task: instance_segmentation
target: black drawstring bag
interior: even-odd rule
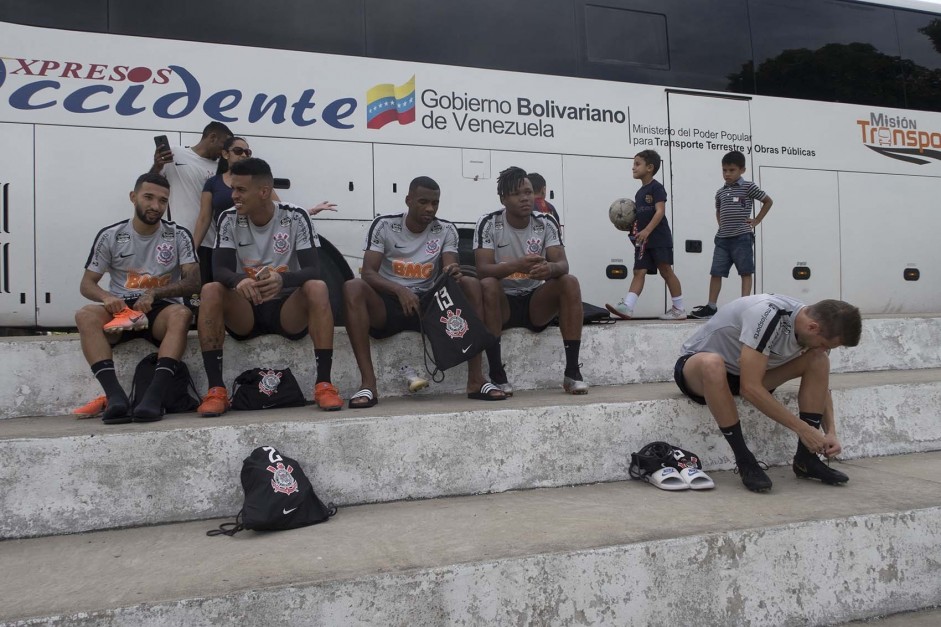
[[[435,381],[443,380],[443,371],[469,360],[498,341],[496,337],[488,331],[483,321],[479,319],[470,303],[461,289],[457,280],[444,272],[436,281],[431,289],[421,297],[421,305],[422,313],[420,319],[426,369]],[[428,368],[429,355],[425,339],[431,344],[432,354],[431,359],[434,369]],[[442,375],[441,379],[435,378],[439,371]]]
[[[180,361],[172,378],[165,390],[162,404],[166,414],[193,412],[199,405],[199,395],[186,364]],[[154,352],[144,357],[136,366],[133,378],[130,398],[131,408],[135,407],[141,402],[155,375],[158,354]]]
[[[294,376],[289,368],[281,370],[266,368],[253,368],[242,373],[235,380],[233,387],[232,410],[255,410],[285,407],[296,407],[305,405],[306,401]]]
[[[282,530],[298,528],[324,522],[337,513],[337,508],[331,503],[325,506],[315,493],[309,480],[296,460],[282,455],[272,446],[257,447],[244,461],[241,473],[241,482],[245,495],[244,504],[234,523],[223,523],[219,528],[208,531],[206,535],[233,535],[244,529],[259,530]]]

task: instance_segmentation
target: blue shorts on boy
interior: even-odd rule
[[[712,276],[727,277],[733,263],[740,275],[749,275],[755,272],[753,227],[747,221],[753,216],[754,200],[763,201],[767,195],[757,185],[740,177],[736,182],[724,185],[716,192],[715,207],[719,214],[719,227],[715,240],[714,256],[710,272]]]

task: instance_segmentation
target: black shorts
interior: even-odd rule
[[[421,331],[420,316],[416,314],[406,315],[398,298],[394,295],[383,292],[377,292],[383,302],[386,312],[386,325],[382,328],[369,328],[369,335],[375,339],[382,339],[390,337],[404,331]],[[420,303],[419,307],[420,311],[424,305]],[[423,295],[418,294],[419,298]]]
[[[538,333],[546,329],[550,323],[538,326],[533,324],[530,318],[530,302],[537,289],[527,293],[515,295],[506,295],[509,306],[510,314],[508,319],[503,325],[502,329],[519,328],[525,328]]]
[[[706,401],[704,397],[692,393],[687,387],[683,373],[683,369],[687,360],[696,353],[681,356],[677,361],[674,368],[674,380],[682,393],[693,401],[701,405],[706,405]],[[731,392],[733,396],[740,396],[740,376],[727,372],[727,381]],[[770,392],[774,393],[774,388]]]
[[[144,339],[156,346],[159,347],[160,341],[153,337],[152,332],[157,316],[165,309],[170,306],[179,303],[163,300],[153,302],[150,311],[145,314],[148,320],[148,328],[141,330],[125,331],[119,334],[116,341],[113,345],[118,345],[136,339]],[[132,308],[137,301],[138,297],[124,299],[128,307]],[[192,311],[192,307],[186,306]]]
[[[242,341],[268,334],[277,334],[293,341],[299,340],[308,334],[309,329],[305,328],[295,333],[288,333],[281,328],[280,314],[284,304],[291,294],[270,300],[258,305],[253,305],[254,321],[253,327],[248,334],[244,335],[237,334],[227,327],[226,329],[230,336],[237,340]]]
[[[662,264],[673,265],[673,247],[655,247],[645,246],[643,255],[638,257],[639,248],[635,248],[635,260],[633,270],[642,269],[647,270],[648,274],[657,274],[657,265]]]

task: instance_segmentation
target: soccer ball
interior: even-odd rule
[[[619,198],[612,203],[609,209],[609,219],[616,228],[621,231],[630,231],[632,228],[636,219],[636,208],[633,200],[624,198]]]

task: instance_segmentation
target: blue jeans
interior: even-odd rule
[[[721,238],[717,236],[714,240],[715,246],[710,275],[727,278],[731,267],[735,265],[739,275],[750,275],[755,273],[754,243],[754,235],[749,233],[737,236]]]

